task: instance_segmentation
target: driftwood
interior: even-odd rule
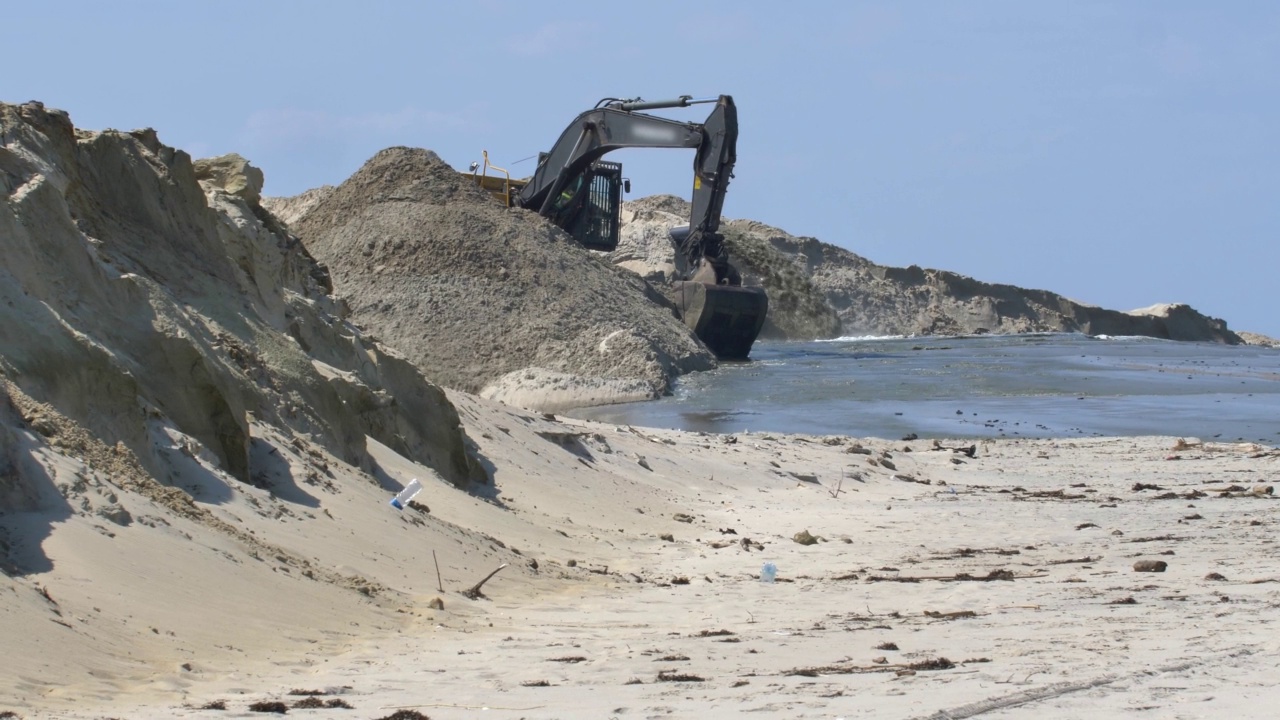
[[[1100,561],[1101,557],[1096,558],[1091,556],[1085,556],[1087,557],[1047,561],[1046,565],[1056,565],[1078,563],[1090,563]]]
[[[818,677],[823,675],[842,674],[859,674],[893,672],[900,674],[913,674],[917,671],[926,671],[947,670],[956,667],[955,663],[943,657],[907,664],[880,664],[868,666],[862,666],[850,664],[838,664],[823,666],[797,668],[781,673],[785,676]]]
[[[926,610],[923,614],[927,617],[939,620],[952,620],[956,619],[977,617],[979,615],[975,611],[967,610],[947,612],[933,611]]]
[[[438,590],[442,593],[444,592],[442,584],[442,581],[438,565],[438,561],[435,550],[433,548],[432,554],[438,581]]]
[[[829,488],[828,491],[833,498],[838,499],[838,496],[842,490],[843,480],[843,472],[838,485],[834,488]]]
[[[466,598],[475,599],[485,597],[481,591],[481,587],[490,579],[500,571],[508,566],[505,562],[486,576],[473,586],[462,593]]]
[[[955,453],[963,454],[970,458],[974,458],[976,454],[976,444],[972,444],[968,446],[943,446],[940,441],[934,439],[932,450],[937,451],[941,451],[946,450]]]
[[[869,582],[895,582],[912,583],[924,581],[957,582],[968,581],[988,582],[993,581],[1009,581],[1017,579],[1024,579],[1045,577],[1048,573],[1035,573],[1020,575],[1008,570],[998,569],[990,572],[984,576],[975,576],[968,573],[959,573],[952,575],[914,576],[869,576],[865,579]]]

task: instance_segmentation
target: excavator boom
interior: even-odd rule
[[[718,281],[725,281],[727,260],[718,230],[724,199],[735,162],[738,127],[736,106],[731,96],[723,95],[713,99],[696,100],[686,96],[673,100],[648,102],[605,99],[595,108],[579,115],[563,132],[551,150],[541,156],[538,167],[531,181],[522,188],[514,203],[554,219],[572,193],[589,183],[584,181],[598,160],[610,151],[626,148],[695,148],[692,206],[688,235],[681,237],[680,245],[693,272],[705,257],[716,268]],[[714,102],[715,107],[703,123],[683,122],[636,112],[643,109],[681,107]],[[616,245],[616,235],[611,243],[601,241],[596,249],[612,250]]]
[[[622,186],[621,166],[600,159],[611,151],[627,148],[684,148],[696,150],[691,211],[687,227],[673,229],[671,236],[688,262],[688,278],[673,285],[684,322],[721,359],[745,359],[762,327],[769,303],[762,287],[742,287],[739,273],[730,265],[719,228],[724,199],[735,166],[738,126],[736,106],[728,94],[715,98],[695,99],[689,96],[655,102],[606,98],[571,122],[548,152],[541,154],[535,174],[523,185],[509,180],[503,185],[509,204],[533,210],[559,225],[589,249],[611,251],[617,247]],[[716,106],[703,123],[682,122],[639,112],[643,110],[683,107],[704,103]],[[496,178],[481,178],[482,186],[497,188]]]

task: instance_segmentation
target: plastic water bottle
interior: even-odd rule
[[[775,581],[777,573],[777,569],[775,564],[771,562],[766,562],[762,567],[760,574],[760,580],[765,583],[772,583]]]
[[[403,510],[414,497],[421,491],[422,487],[421,483],[414,477],[390,502],[390,505],[398,510]]]

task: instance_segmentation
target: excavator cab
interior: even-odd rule
[[[599,160],[592,163],[581,175],[567,183],[550,208],[550,219],[588,249],[608,252],[616,249],[619,241],[620,224],[619,219],[623,189],[622,166],[618,163]],[[545,162],[545,152],[540,158],[540,162]]]
[[[598,160],[589,165],[582,173],[567,181],[547,208],[547,217],[555,224],[566,231],[580,244],[589,249],[608,252],[616,249],[619,241],[620,225],[619,219],[623,192],[629,190],[629,180],[622,178],[622,167],[620,163]],[[518,205],[519,195],[528,184],[527,180],[511,179],[507,171],[489,163],[487,150],[482,170],[479,163],[473,164],[471,176],[477,185],[508,206]],[[547,160],[548,153],[541,153],[539,157],[539,170]],[[490,170],[503,173],[503,177],[489,174]]]

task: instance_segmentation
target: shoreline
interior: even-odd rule
[[[1268,443],[1277,440],[1274,418],[1280,410],[1275,379],[1280,359],[1272,349],[1218,347],[1142,339],[1093,342],[1078,336],[971,338],[932,342],[910,339],[830,344],[823,342],[760,346],[754,364],[683,378],[672,395],[647,404],[599,406],[571,411],[571,416],[599,421],[717,432],[761,431],[891,437],[968,438],[1018,437],[1067,438],[1154,435],[1187,436]]]
[[[595,377],[561,372],[539,367],[527,367],[507,374],[489,383],[477,393],[482,397],[538,412],[570,412],[584,409],[658,400],[671,396],[671,388],[657,389],[651,382],[634,378],[615,378]],[[905,341],[920,342],[988,341],[994,338],[1073,338],[1106,343],[1125,342],[1223,345],[1208,341],[1172,340],[1142,335],[1121,336],[1089,335],[1077,332],[1025,332],[1021,333],[998,333],[919,335],[849,336],[808,340],[764,339],[756,341],[756,350],[761,347],[811,344],[864,343],[872,345]],[[1249,333],[1251,341],[1230,347],[1275,349],[1280,346],[1280,341]],[[672,387],[686,377],[711,370],[694,370],[674,376],[671,382]],[[757,356],[745,361],[721,361],[722,365],[751,365],[760,361]]]

